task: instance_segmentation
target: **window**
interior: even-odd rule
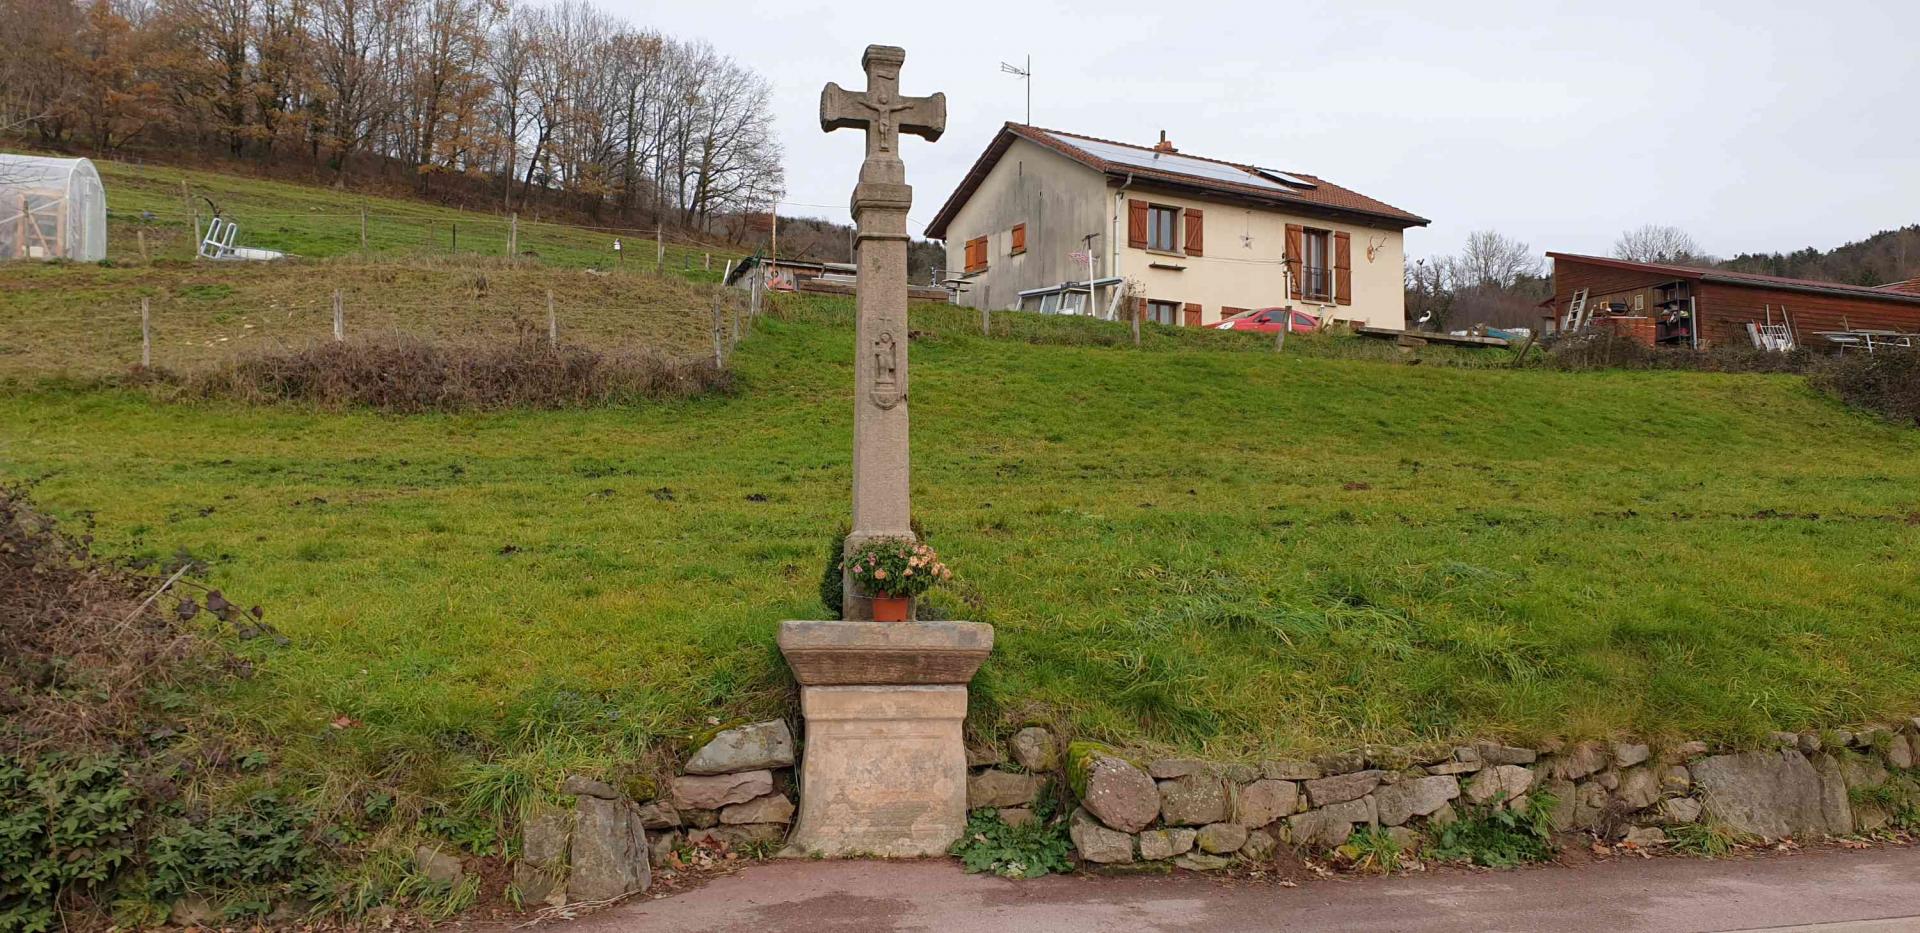
[[[1179,302],[1151,300],[1147,303],[1146,321],[1169,326],[1176,326],[1179,322],[1182,306]]]
[[[1009,252],[1010,255],[1020,255],[1026,251],[1026,230],[1025,223],[1015,225],[1011,228]]]
[[[1304,256],[1302,275],[1302,288],[1306,298],[1325,301],[1331,297],[1332,278],[1329,263],[1329,232],[1324,230],[1306,229],[1303,236]]]
[[[1149,227],[1147,249],[1176,253],[1180,249],[1176,231],[1179,209],[1155,205],[1149,207],[1148,214]]]
[[[965,264],[964,271],[970,273],[982,271],[988,267],[988,254],[987,238],[983,236],[967,241],[965,248]]]

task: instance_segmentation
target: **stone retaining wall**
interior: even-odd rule
[[[1177,758],[1140,761],[1099,744],[1065,743],[1044,727],[1021,728],[1005,744],[969,750],[968,809],[993,809],[1010,825],[1033,820],[1036,803],[1049,792],[1072,807],[1067,829],[1080,859],[1098,865],[1165,863],[1200,872],[1269,858],[1282,843],[1302,851],[1336,849],[1365,827],[1388,835],[1405,850],[1416,849],[1432,828],[1479,809],[1548,807],[1555,830],[1589,832],[1602,841],[1658,847],[1674,826],[1709,821],[1750,840],[1807,840],[1872,832],[1889,824],[1892,782],[1912,769],[1920,752],[1920,718],[1903,726],[1774,736],[1769,749],[1717,753],[1702,741],[1657,748],[1642,743],[1547,743],[1531,748],[1492,743],[1414,748],[1369,747],[1310,760],[1268,760],[1256,764]],[[538,806],[526,824],[514,883],[525,904],[605,900],[647,888],[651,872],[687,848],[732,852],[782,844],[796,809],[795,744],[786,722],[775,720],[722,731],[696,753],[659,799],[640,803],[602,782],[572,776],[561,789],[574,800],[572,807]]]
[[[1469,808],[1525,809],[1548,804],[1556,831],[1589,831],[1601,840],[1650,847],[1665,843],[1673,826],[1709,821],[1746,838],[1772,842],[1790,838],[1803,841],[1872,831],[1888,825],[1889,780],[1913,767],[1920,744],[1920,719],[1901,728],[1875,727],[1857,731],[1775,735],[1771,749],[1715,754],[1705,743],[1691,742],[1658,749],[1639,743],[1548,743],[1536,748],[1489,743],[1433,748],[1368,748],[1312,760],[1267,760],[1256,765],[1172,758],[1139,763],[1105,747],[1080,742],[1065,750],[1066,777],[1078,806],[1068,821],[1073,844],[1082,858],[1097,865],[1165,861],[1197,871],[1224,868],[1237,858],[1266,859],[1283,842],[1303,851],[1339,847],[1361,827],[1374,827],[1410,851],[1431,827],[1456,819]],[[989,767],[973,777],[982,786],[1001,786],[1006,780]]]

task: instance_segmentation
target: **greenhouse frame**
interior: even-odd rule
[[[107,254],[106,195],[98,173],[89,160],[0,153],[0,261],[18,259],[101,261]]]

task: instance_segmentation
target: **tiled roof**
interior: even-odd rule
[[[1601,257],[1549,251],[1548,258],[1621,269],[1659,272],[1673,277],[1756,287],[1767,287],[1834,295],[1909,302],[1920,301],[1920,294],[1907,293],[1893,286],[1862,286],[1750,273],[1714,268],[1662,263],[1644,263],[1610,257]]]
[[[1181,158],[1227,167],[1247,175],[1244,183],[1232,180],[1234,173],[1199,174],[1148,167],[1132,162],[1111,161],[1100,157],[1078,143],[1117,146],[1147,154],[1155,153],[1154,148],[1014,123],[1005,123],[927,228],[927,236],[943,240],[947,226],[1016,139],[1023,139],[1051,150],[1097,171],[1117,177],[1132,176],[1137,183],[1158,183],[1162,185],[1311,211],[1351,214],[1389,222],[1400,227],[1427,225],[1427,219],[1306,173],[1288,171],[1284,174],[1308,183],[1311,187],[1279,185],[1258,167],[1179,152]]]
[[[1878,290],[1912,294],[1920,294],[1920,275],[1904,280],[1877,286]]]

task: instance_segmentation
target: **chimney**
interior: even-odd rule
[[[1154,151],[1164,153],[1176,153],[1177,149],[1169,142],[1166,132],[1163,128],[1160,132],[1159,142],[1154,146]]]

